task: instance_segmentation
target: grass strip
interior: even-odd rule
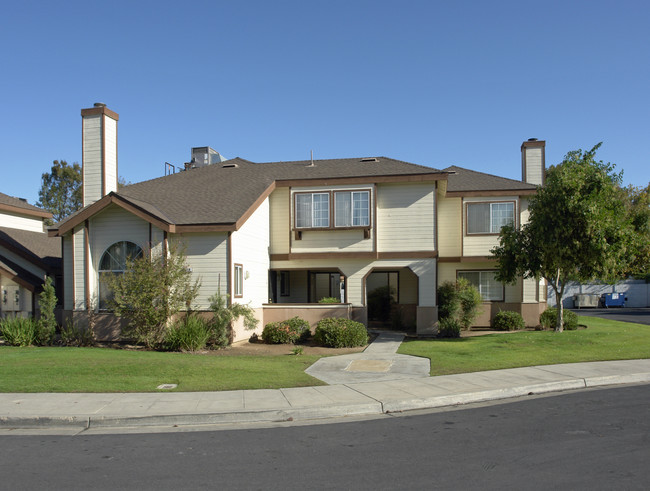
[[[438,339],[405,341],[400,347],[398,353],[429,358],[431,362],[431,376],[551,364],[594,361],[650,358],[650,326],[581,316],[579,322],[588,328],[558,333],[551,331],[527,331],[495,334],[457,339]]]
[[[174,391],[217,391],[247,389],[270,389],[290,387],[326,385],[303,372],[317,360],[320,356],[217,356],[162,352],[120,350],[100,348],[29,347],[25,348],[1,346],[0,351],[0,392],[156,392],[158,385],[168,383],[179,385]]]

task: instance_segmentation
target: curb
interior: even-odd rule
[[[379,415],[415,410],[430,409],[506,399],[523,396],[597,387],[642,383],[650,383],[650,373],[638,373],[633,374],[578,378],[561,381],[485,390],[467,393],[453,394],[424,398],[418,398],[343,405],[243,411],[178,415],[176,414],[124,417],[103,416],[19,417],[0,417],[0,429],[28,429],[50,427],[61,427],[85,429],[95,428],[161,426],[206,425],[222,424],[277,422],[324,419],[348,416]]]

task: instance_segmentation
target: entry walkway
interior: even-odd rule
[[[342,384],[362,382],[378,382],[428,376],[430,372],[430,360],[426,358],[397,354],[397,350],[404,338],[404,334],[392,332],[382,332],[363,352],[354,354],[326,357],[320,359],[306,370],[308,374],[329,384]]]

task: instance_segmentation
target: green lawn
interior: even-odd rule
[[[431,360],[431,375],[440,375],[519,367],[574,362],[650,358],[650,326],[606,320],[592,317],[581,316],[578,321],[589,328],[559,333],[548,331],[529,331],[510,333],[502,333],[468,338],[439,340],[415,340],[402,343],[398,353],[426,357]]]
[[[155,392],[157,386],[164,383],[178,384],[176,391],[212,391],[325,385],[324,383],[304,373],[305,369],[317,360],[319,356],[219,356],[93,348],[36,347],[23,348],[1,346],[0,351],[0,392]]]

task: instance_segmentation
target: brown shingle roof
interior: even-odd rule
[[[363,161],[359,158],[320,160],[315,160],[313,166],[307,161],[255,163],[239,158],[127,186],[121,190],[118,194],[142,209],[170,223],[179,224],[216,224],[235,223],[272,184],[290,180],[305,181],[364,177],[370,182],[380,176],[414,176],[429,175],[434,179],[447,175],[440,170],[383,157],[377,157],[375,161]]]
[[[4,227],[0,227],[0,245],[20,255],[31,262],[45,266],[45,269],[56,270],[61,268],[61,238],[50,237],[45,233],[36,232]]]
[[[479,192],[494,192],[518,194],[522,193],[531,194],[536,191],[536,186],[528,183],[471,170],[456,166],[450,166],[443,170],[454,174],[449,174],[447,188],[447,194],[454,193]]]
[[[32,205],[21,199],[1,193],[0,194],[0,209],[15,211],[23,210],[27,215],[40,216],[46,218],[51,218],[51,213]]]

